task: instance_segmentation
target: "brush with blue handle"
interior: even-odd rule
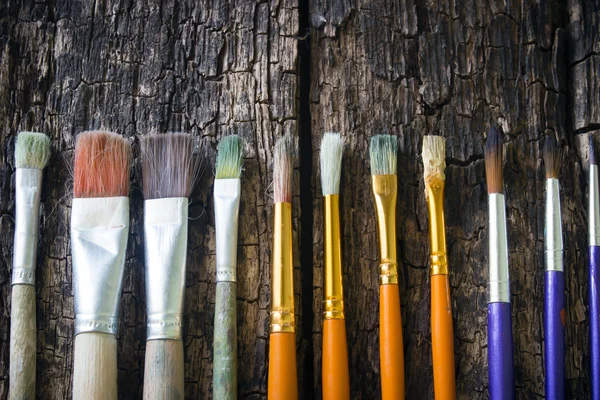
[[[598,284],[598,280],[600,276],[598,269],[600,265],[600,209],[599,200],[600,198],[598,176],[599,172],[597,162],[595,156],[595,150],[591,133],[589,139],[589,154],[590,158],[589,179],[589,207],[588,211],[589,225],[589,302],[590,328],[590,343],[591,365],[592,399],[600,399],[600,300]]]

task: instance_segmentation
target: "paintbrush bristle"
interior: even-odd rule
[[[48,136],[42,133],[34,132],[20,132],[18,135],[15,150],[15,160],[17,168],[39,169],[41,170],[45,168],[51,156],[50,139]]]
[[[291,202],[292,194],[292,184],[293,160],[295,151],[293,139],[290,135],[286,135],[276,141],[274,149],[273,183],[274,191],[274,200],[276,203],[281,202]]]
[[[424,178],[426,179],[431,176],[436,176],[442,179],[445,179],[444,171],[446,167],[445,158],[445,144],[446,140],[444,137],[435,135],[425,135],[423,141],[422,153],[424,168]]]
[[[595,148],[593,135],[590,133],[588,137],[589,141],[589,161],[591,165],[595,165],[597,164],[595,156]]]
[[[321,142],[320,157],[320,161],[321,183],[323,196],[330,195],[339,194],[339,190],[341,174],[343,150],[344,148],[344,140],[339,133],[333,133],[329,132],[324,134]]]
[[[554,135],[548,135],[544,141],[543,154],[544,163],[545,167],[545,171],[546,179],[558,178],[560,168],[561,156],[561,152],[557,142]]]
[[[501,132],[494,126],[492,126],[488,134],[485,145],[485,166],[488,189],[488,193],[504,193],[503,181],[502,160],[503,153]]]
[[[391,135],[387,135],[376,135],[371,138],[370,147],[370,153],[371,175],[380,175],[397,174],[397,162],[398,142],[396,137]]]
[[[243,161],[243,143],[241,138],[237,135],[231,135],[222,138],[218,145],[218,150],[216,162],[215,175],[216,179],[239,179],[241,176]]]
[[[140,137],[140,159],[142,175],[142,191],[145,200],[178,197],[189,197],[197,180],[199,173],[199,158],[194,156],[194,141],[192,135],[183,133],[169,133],[165,134],[150,134]]]
[[[131,154],[131,146],[128,140],[115,133],[99,131],[88,131],[80,134],[76,139],[74,169],[74,198],[90,198],[128,196],[129,185]]]

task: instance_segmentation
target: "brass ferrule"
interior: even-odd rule
[[[394,173],[384,175],[372,175],[372,182],[377,214],[380,251],[379,279],[380,285],[391,284],[398,284],[397,262],[396,241],[396,212],[397,190],[397,177]]]
[[[341,246],[340,239],[339,202],[339,195],[326,195],[323,200],[324,214],[324,266],[325,282],[324,305],[324,319],[344,319],[343,289],[342,280]]]
[[[427,205],[428,203],[429,221],[430,251],[430,275],[448,275],[448,263],[446,247],[444,208],[443,207],[445,180],[435,175],[429,175],[425,180]]]
[[[273,258],[271,276],[271,285],[272,293],[270,323],[270,332],[295,332],[294,296],[293,287],[293,264],[292,241],[292,208],[291,203],[285,202],[274,203]]]

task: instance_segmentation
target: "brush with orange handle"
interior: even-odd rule
[[[292,179],[294,148],[292,138],[286,135],[278,140],[275,145],[273,175],[274,199],[273,257],[271,275],[270,347],[269,354],[268,381],[268,398],[274,400],[296,400],[298,396],[294,302],[293,279],[292,224]]]
[[[445,175],[445,139],[441,136],[424,136],[423,149],[424,177],[429,216],[431,294],[431,328],[434,383],[434,392],[436,400],[452,400],[456,399],[452,313],[450,297],[443,203],[444,199]]]
[[[370,149],[370,159],[373,191],[374,195],[377,215],[380,252],[379,278],[380,288],[380,363],[382,394],[382,400],[390,400],[405,399],[403,343],[399,290],[398,281],[396,243],[396,229],[397,171],[397,154],[398,146],[397,139],[391,135],[377,135],[371,138]]]
[[[324,265],[325,283],[322,361],[322,394],[324,400],[339,400],[350,399],[348,358],[344,312],[342,274],[339,210],[339,191],[344,141],[338,133],[325,133],[321,143],[320,158],[322,193],[323,191],[324,223]]]

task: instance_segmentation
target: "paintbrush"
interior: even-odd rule
[[[22,132],[18,134],[15,152],[16,169],[15,190],[15,226],[12,279],[10,351],[9,399],[34,399],[36,395],[36,316],[35,293],[35,272],[37,253],[37,243],[39,224],[39,212],[43,171],[49,160],[51,153],[49,137],[42,133]]]
[[[325,282],[322,349],[322,392],[324,400],[343,399],[350,399],[348,360],[343,295],[341,249],[339,205],[339,191],[344,143],[339,133],[326,133],[321,141],[320,158],[321,182],[323,196],[324,224],[324,278]]]
[[[565,393],[564,381],[565,377],[565,328],[564,273],[562,227],[560,206],[559,183],[558,177],[561,159],[561,153],[555,138],[551,135],[546,137],[543,150],[546,180],[545,246],[545,285],[544,322],[545,344],[544,348],[545,380],[545,388],[546,398],[557,400],[564,399]]]
[[[434,393],[437,400],[456,399],[452,315],[446,242],[444,212],[445,164],[445,139],[441,136],[424,136],[422,156],[423,155],[425,191],[429,215],[430,257],[431,295],[431,323],[432,351],[434,378]]]
[[[271,273],[270,349],[269,354],[268,381],[268,398],[274,400],[294,400],[298,398],[297,370],[296,362],[295,323],[293,278],[292,227],[292,177],[295,148],[291,137],[287,135],[277,141],[274,148],[273,182],[274,206],[273,257]]]
[[[74,176],[74,195],[71,218],[71,241],[75,306],[75,349],[73,371],[73,399],[117,399],[117,345],[116,338],[119,308],[129,227],[129,183],[131,148],[128,140],[114,133],[93,131],[80,134],[77,138],[75,149]]]
[[[188,224],[188,209],[189,197],[197,178],[199,164],[193,154],[194,148],[193,138],[190,134],[176,133],[168,134],[152,134],[140,137],[140,158],[142,177],[142,189],[144,197],[144,234],[146,295],[147,299],[147,335],[143,395],[145,399],[184,399],[184,366],[182,332],[182,320],[186,265]]]
[[[382,396],[382,400],[405,399],[403,343],[399,288],[398,283],[396,240],[397,163],[398,143],[396,137],[389,135],[377,135],[371,138],[370,149],[370,159],[372,179],[372,185],[375,201],[377,215],[380,251],[379,279],[380,287],[380,361]]]
[[[492,400],[508,400],[514,398],[513,351],[510,299],[510,288],[508,262],[505,203],[502,164],[502,138],[496,127],[492,126],[488,135],[485,146],[485,165],[488,190],[489,212],[489,249],[488,324],[488,361],[489,393]]]
[[[589,206],[588,210],[589,226],[589,300],[590,332],[591,374],[591,398],[596,399],[600,398],[600,295],[598,285],[600,274],[598,270],[600,266],[600,195],[598,177],[599,173],[597,161],[595,155],[595,149],[592,134],[589,134]]]
[[[234,135],[223,137],[218,146],[214,191],[216,237],[217,278],[216,291],[214,325],[213,388],[213,399],[237,399],[237,339],[236,286],[237,247],[239,208],[241,193],[241,177],[243,158],[243,150],[241,137]]]

